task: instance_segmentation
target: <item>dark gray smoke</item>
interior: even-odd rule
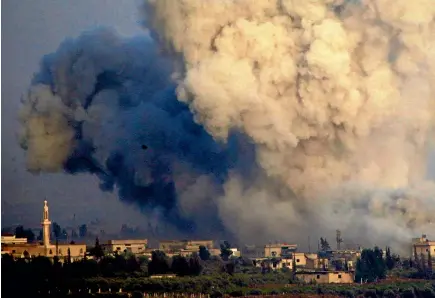
[[[236,160],[253,160],[252,148],[240,137],[235,137],[224,147],[216,143],[213,139],[200,125],[196,124],[187,106],[176,98],[175,87],[170,78],[172,71],[170,62],[159,56],[153,43],[145,38],[123,39],[107,28],[84,33],[79,38],[63,42],[55,53],[46,56],[42,61],[40,71],[35,75],[30,89],[23,101],[22,122],[24,126],[22,145],[27,151],[27,163],[29,171],[38,172],[65,171],[69,173],[87,172],[99,176],[101,189],[105,191],[117,191],[121,201],[137,204],[147,214],[158,212],[160,220],[171,223],[184,233],[199,234],[213,230],[223,230],[213,198],[220,194],[229,169],[236,167]],[[245,148],[243,156],[238,155],[240,145]]]

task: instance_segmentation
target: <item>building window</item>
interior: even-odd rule
[[[50,248],[49,253],[50,255],[53,254],[52,250]]]
[[[62,250],[60,248],[58,251],[59,254],[62,254]]]
[[[122,249],[119,247],[117,247],[116,250],[120,251]]]
[[[12,253],[15,253],[16,251],[17,250],[12,250]]]
[[[296,259],[296,262],[299,263],[300,261],[300,259]]]
[[[82,254],[83,253],[83,249],[81,248],[80,250],[80,254]]]
[[[320,275],[317,275],[317,279],[320,279]]]
[[[341,273],[340,275],[339,273],[338,278],[342,278]]]

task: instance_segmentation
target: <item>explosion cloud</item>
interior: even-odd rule
[[[145,22],[154,39],[167,55],[159,54],[152,42],[120,39],[110,31],[87,32],[77,40],[65,42],[55,54],[46,57],[25,99],[22,116],[24,129],[23,142],[28,152],[28,169],[35,171],[88,171],[101,177],[103,189],[111,190],[116,184],[122,200],[136,202],[147,212],[158,209],[184,231],[191,229],[192,225],[210,228],[220,224],[242,241],[283,238],[299,241],[308,233],[320,235],[341,228],[346,236],[367,244],[406,242],[417,233],[435,231],[435,185],[426,179],[427,158],[433,136],[435,99],[435,8],[431,0],[393,1],[222,0],[218,1],[184,0],[148,0],[144,6]],[[147,154],[140,148],[143,143],[149,147]]]

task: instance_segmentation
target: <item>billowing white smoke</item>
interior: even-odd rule
[[[266,174],[252,183],[235,173],[226,184],[226,196],[219,200],[221,215],[227,226],[240,235],[279,237],[296,237],[304,230],[321,226],[323,230],[345,229],[350,237],[379,244],[392,241],[407,241],[414,235],[435,230],[435,186],[425,180],[429,142],[433,137],[435,98],[435,6],[432,0],[379,0],[375,1],[313,0],[149,0],[145,6],[146,18],[162,44],[182,57],[183,69],[178,90],[179,100],[189,103],[199,122],[218,140],[225,141],[232,130],[242,130],[257,146],[257,161]],[[291,189],[296,196],[289,195],[285,188]]]

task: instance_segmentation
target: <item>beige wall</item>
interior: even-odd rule
[[[36,244],[27,244],[23,245],[5,245],[4,248],[5,251],[9,251],[14,257],[24,257],[26,251],[29,255],[31,257],[41,256],[52,257],[56,256],[56,245],[51,245],[46,248],[44,246]],[[78,259],[83,258],[86,251],[86,244],[58,244],[58,258],[67,257],[68,253],[68,247],[70,250],[70,254],[72,259]]]
[[[265,245],[264,250],[264,256],[267,257],[277,257],[281,256],[283,249],[283,248],[296,249],[297,247],[297,245],[291,244],[280,243],[278,244],[271,244]]]
[[[16,236],[14,235],[12,236],[1,236],[1,244],[26,244],[27,242],[27,238],[16,238]]]
[[[109,240],[108,243],[103,245],[103,248],[105,251],[110,253],[119,252],[129,251],[135,254],[141,254],[145,253],[148,244],[148,240],[146,239],[135,239],[133,240]]]
[[[308,269],[319,269],[321,270],[330,268],[329,267],[329,260],[326,258],[307,258],[306,261],[306,266],[304,266]]]
[[[278,270],[284,268],[292,269],[293,266],[292,261],[293,263],[293,259],[285,259],[287,258],[282,259],[278,262],[273,263],[271,258],[255,258],[254,260],[256,265],[255,266],[259,268],[263,267],[263,262],[266,266],[268,264],[271,270]]]
[[[180,250],[185,248],[187,244],[187,241],[183,240],[167,240],[165,241],[160,241],[159,244],[159,249],[163,251],[176,250]]]
[[[204,246],[209,249],[213,248],[214,244],[212,240],[168,240],[164,241],[160,241],[159,244],[159,249],[165,251],[177,251],[186,250],[199,252],[199,246]]]
[[[35,245],[29,244],[24,244],[22,245],[19,244],[15,245],[5,245],[3,246],[3,250],[8,251],[15,257],[24,257],[25,252],[29,253],[29,256],[33,257],[34,256],[45,256],[45,249],[43,246],[36,244]]]
[[[435,256],[435,242],[430,242],[428,243],[418,244],[414,244],[415,249],[418,255],[422,254],[427,255],[430,253],[432,257]]]
[[[187,246],[188,247],[197,247],[199,251],[199,246],[204,246],[209,249],[213,248],[214,244],[215,243],[211,240],[195,240],[191,241],[188,241]]]
[[[294,252],[295,263],[297,267],[302,266],[306,266],[307,262],[307,258],[305,254],[305,253],[300,252],[296,252],[295,254]]]
[[[413,246],[414,250],[413,254],[417,254],[417,257],[420,258],[424,255],[425,261],[429,261],[429,257],[431,258],[432,262],[432,268],[434,268],[435,270],[435,241],[426,241],[428,242],[416,243]]]
[[[68,249],[70,249],[70,254],[72,258],[82,258],[85,256],[86,250],[86,245],[84,244],[59,244],[58,247],[58,255],[59,257],[63,257],[68,256]],[[54,249],[55,251],[55,246]]]
[[[297,278],[306,283],[314,282],[319,283],[353,283],[354,281],[354,277],[353,273],[347,272],[337,271],[339,272],[320,272],[300,273],[296,273]]]

